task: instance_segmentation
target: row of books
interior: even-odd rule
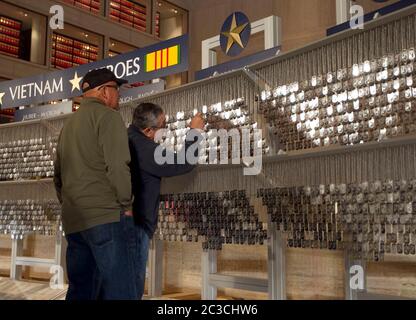
[[[146,6],[138,3],[126,0],[111,0],[110,3],[110,17],[112,20],[145,32],[146,32]]]
[[[147,13],[146,6],[138,1],[126,0],[110,0],[110,18],[114,21],[132,27],[141,31],[146,32],[146,27]],[[100,13],[102,5],[100,0],[65,0],[66,2],[75,6],[80,7],[91,12],[96,13]],[[156,36],[160,38],[160,14],[159,11],[156,15],[155,27],[156,31]]]
[[[19,57],[19,52],[21,32],[22,23],[21,22],[4,16],[0,16],[0,53],[6,54],[15,57]]]
[[[70,4],[83,9],[94,13],[99,14],[101,10],[101,1],[99,0],[66,0],[64,1]]]
[[[53,34],[53,38],[52,61],[52,66],[61,69],[69,68],[71,67],[96,61],[98,58],[98,46],[93,45],[79,40],[73,39],[69,37],[57,34]]]

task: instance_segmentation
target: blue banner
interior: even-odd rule
[[[78,96],[82,94],[80,86],[83,76],[91,70],[102,68],[108,68],[114,72],[117,77],[125,79],[132,83],[144,81],[182,72],[188,70],[188,35],[187,35],[165,41],[121,55],[112,58],[106,59],[72,68],[26,78],[13,80],[0,83],[0,105],[1,109],[10,108],[35,104],[43,103],[55,100],[69,99]],[[148,57],[157,57],[161,55],[163,64],[158,62],[151,68],[146,65],[146,61],[153,61]],[[174,57],[166,57],[165,53],[170,51],[174,53]],[[163,63],[163,56],[166,58]]]
[[[411,5],[414,5],[416,2],[416,0],[401,0],[397,2],[377,10],[364,15],[364,23],[374,20],[374,18],[377,13],[381,16],[383,16],[394,12],[402,9]],[[327,36],[330,36],[346,30],[350,29],[350,21],[347,21],[347,22],[337,25],[328,29],[327,32]],[[385,2],[383,1],[379,1],[375,0],[375,2]]]
[[[200,70],[195,73],[195,80],[200,80],[211,77],[215,74],[219,74],[243,68],[261,61],[274,57],[278,55],[280,51],[280,46],[278,46],[252,55],[235,60],[204,69]]]

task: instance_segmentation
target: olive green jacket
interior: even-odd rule
[[[62,205],[62,220],[65,233],[70,234],[86,230],[99,225],[120,221],[120,214],[127,210],[131,210],[132,200],[130,168],[129,170],[130,156],[127,132],[125,125],[119,113],[104,105],[100,100],[92,98],[83,98],[79,110],[72,115],[66,122],[60,134],[55,163],[55,173],[54,180],[58,198]]]

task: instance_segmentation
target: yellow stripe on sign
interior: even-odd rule
[[[179,45],[174,46],[169,48],[168,66],[170,66],[177,65],[179,62]]]
[[[168,65],[168,49],[166,48],[167,49],[163,49],[162,54],[162,68],[166,68]]]
[[[146,72],[151,72],[179,64],[180,62],[180,47],[181,46],[177,45],[150,53],[146,55]]]
[[[161,64],[162,54],[161,55],[162,51],[160,50],[156,52],[156,57],[157,55],[156,62],[156,70],[161,69],[162,63]]]
[[[156,55],[154,51],[153,53],[147,54],[146,59],[146,72],[150,72],[155,70],[156,68],[155,61]]]

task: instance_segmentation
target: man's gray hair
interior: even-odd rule
[[[150,103],[140,103],[136,108],[133,115],[133,119],[132,124],[136,127],[141,130],[148,128],[158,128],[158,117],[164,112],[162,108],[156,104]]]

